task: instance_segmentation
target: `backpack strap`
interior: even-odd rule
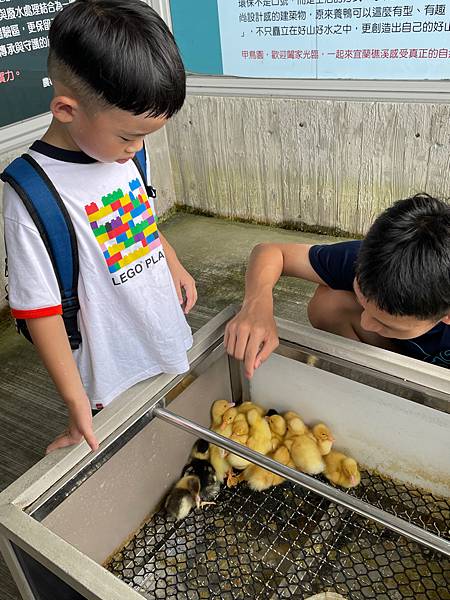
[[[133,162],[134,162],[145,185],[146,191],[148,196],[152,198],[156,198],[156,192],[155,188],[150,185],[147,180],[147,157],[146,153],[145,144],[143,144],[142,148],[137,152],[133,158]]]
[[[77,290],[79,271],[79,264],[77,242],[73,225],[67,210],[59,194],[45,172],[35,160],[27,153],[12,162],[1,175],[2,180],[10,184],[22,200],[39,232],[50,257],[58,283],[61,295],[62,315],[69,340],[72,349],[77,349],[81,342],[81,335],[78,328],[77,317],[79,306]],[[18,321],[18,328],[29,338],[21,326]]]

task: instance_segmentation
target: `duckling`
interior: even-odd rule
[[[215,416],[216,425],[212,425],[211,429],[216,432],[228,438],[232,435],[232,427],[234,420],[237,415],[237,410],[233,405],[222,414],[219,422],[218,417],[219,412],[224,408],[223,404],[219,405],[216,403],[224,401],[216,401],[213,406],[216,405]],[[211,463],[215,470],[217,479],[222,482],[224,478],[231,470],[231,468],[226,459],[228,453],[224,450],[214,445],[210,444],[209,454]]]
[[[216,400],[213,404],[211,410],[211,414],[212,422],[211,424],[212,428],[220,426],[222,422],[222,418],[224,414],[229,408],[234,407],[234,403],[230,402],[226,400]]]
[[[220,425],[212,427],[213,431],[217,432],[224,436],[229,438],[232,434],[232,429],[234,420],[238,414],[236,408],[232,407],[227,409],[223,415],[221,421]]]
[[[186,518],[193,508],[201,506],[200,489],[200,480],[198,476],[194,475],[188,475],[182,477],[175,485],[169,493],[165,502],[165,507],[168,513],[177,520],[180,520]]]
[[[288,440],[296,436],[303,435],[308,433],[308,428],[300,417],[296,413],[292,411],[288,411],[283,415],[287,425],[287,432],[284,439]]]
[[[280,484],[284,482],[285,478],[275,474],[259,466],[253,464],[245,469],[245,471],[235,478],[237,484],[244,479],[250,488],[256,491],[261,491]],[[267,456],[284,465],[289,465],[291,458],[289,451],[286,446],[283,445]]]
[[[222,483],[224,477],[232,470],[226,458],[228,452],[214,445],[210,445],[210,461],[214,468],[216,473],[217,479]],[[233,422],[237,414],[236,408],[232,407],[226,410],[222,417],[219,425],[211,427],[213,430],[228,438],[232,435],[232,428]]]
[[[209,443],[202,439],[198,439],[194,444],[189,457],[196,459],[207,461],[209,460]]]
[[[247,444],[248,448],[261,453],[266,454],[272,450],[272,433],[268,423],[255,408],[247,412],[247,419],[250,426],[250,430]]]
[[[216,477],[219,482],[222,483],[226,475],[229,474],[230,466],[226,458],[227,452],[220,447],[210,444],[210,462],[213,467],[215,471]]]
[[[277,414],[274,414],[270,416],[266,416],[266,420],[268,421],[271,431],[271,435],[272,451],[275,451],[281,444],[286,433],[287,429],[287,424],[285,420],[282,416]]]
[[[249,431],[249,425],[245,414],[239,413],[235,418],[232,425],[232,434],[230,438],[231,439],[240,443],[246,443],[248,437]]]
[[[249,401],[246,401],[237,406],[238,412],[241,413],[246,414],[251,410],[256,410],[260,416],[264,416],[265,414],[265,409],[259,405]]]
[[[301,418],[299,414],[294,411],[288,411],[283,414],[283,416],[287,422],[288,421],[294,418],[297,418],[301,420]]]
[[[193,475],[198,477],[200,481],[200,490],[201,506],[208,504],[215,504],[212,502],[220,492],[221,482],[217,479],[214,468],[209,461],[196,458],[193,458],[183,469],[182,476],[186,476]]]
[[[272,437],[269,425],[265,419],[257,409],[250,409],[246,414],[250,429],[248,438],[246,444],[248,448],[266,455],[272,449],[271,437]],[[233,454],[230,462],[230,456],[227,457],[228,463],[238,469],[244,468],[251,462],[234,455]],[[227,485],[231,487],[234,474],[232,468],[227,474]]]
[[[307,434],[303,434],[284,441],[284,443],[289,450],[293,461],[298,470],[311,475],[323,472],[325,465],[316,441],[312,439]]]
[[[245,414],[241,413],[236,416],[233,422],[232,429],[232,434],[230,439],[239,443],[245,445],[248,439],[249,431],[249,425]],[[234,454],[228,454],[227,460],[231,467],[241,470],[250,464],[248,460],[242,458]]]
[[[247,460],[234,454],[229,454],[227,457],[228,464],[234,469],[241,471],[247,467],[250,463],[251,462]],[[230,478],[233,474],[233,472],[228,471],[227,475],[230,475]]]
[[[316,441],[318,445],[319,450],[322,456],[329,454],[331,450],[333,443],[335,439],[330,430],[325,424],[319,423],[313,427],[311,434]]]
[[[361,477],[357,463],[353,458],[349,457],[342,453],[332,450],[329,454],[324,457],[325,465],[324,475],[328,480],[337,485],[347,488],[355,487],[360,484]]]

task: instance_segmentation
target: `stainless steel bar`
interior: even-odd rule
[[[265,456],[227,438],[192,421],[176,414],[164,408],[154,408],[153,415],[186,431],[193,434],[252,462],[330,500],[378,523],[416,542],[446,555],[450,557],[450,541],[433,534],[369,504],[361,500],[328,485],[305,474],[283,465]]]

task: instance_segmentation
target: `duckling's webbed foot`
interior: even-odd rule
[[[216,505],[217,503],[213,501],[201,501],[199,506],[197,507],[202,508],[205,506],[212,505]]]
[[[239,484],[242,480],[241,474],[237,475],[236,476],[232,470],[227,473],[227,478],[226,483],[228,488],[234,487],[235,486]]]

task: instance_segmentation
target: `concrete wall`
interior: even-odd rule
[[[379,212],[397,199],[422,191],[446,197],[450,195],[450,104],[301,99],[203,96],[189,96],[184,109],[167,126],[178,204],[222,216],[248,219],[265,223],[307,225],[317,231],[323,228],[362,235]]]
[[[226,217],[241,218],[264,223],[285,224],[320,231],[364,234],[376,215],[395,200],[422,191],[445,197],[450,196],[450,104],[281,98],[191,95],[180,113],[171,120],[165,129],[152,135],[147,144],[151,152],[152,180],[158,191],[157,210],[161,216],[175,204]],[[4,305],[4,248],[0,241],[0,310]],[[0,169],[24,149],[17,148],[0,155]]]
[[[158,195],[156,208],[159,215],[164,215],[175,205],[175,191],[169,154],[166,129],[153,133],[146,143],[150,153],[152,182],[157,191]],[[0,311],[6,308],[5,293],[4,263],[5,255],[3,232],[3,184],[0,180]],[[4,153],[0,153],[0,172],[17,156],[26,151],[28,145],[32,143],[32,138],[26,146],[19,146]]]

